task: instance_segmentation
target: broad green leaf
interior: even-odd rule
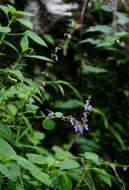
[[[85,43],[90,43],[94,45],[96,45],[100,43],[102,41],[99,39],[88,38],[79,42],[80,44]]]
[[[8,104],[7,106],[9,110],[12,115],[16,115],[17,111],[18,111],[16,107],[17,106],[15,106],[12,104]]]
[[[19,176],[20,178],[20,168],[17,164],[16,162],[10,161],[5,164],[6,168],[8,168],[11,173],[11,176],[14,177],[12,178],[16,180]]]
[[[25,33],[27,36],[37,43],[43,46],[47,47],[47,46],[44,40],[39,36],[35,33],[29,30],[28,29]]]
[[[52,36],[53,35],[47,34],[45,34],[44,37],[49,43],[54,44],[54,40]]]
[[[37,59],[49,62],[53,62],[53,60],[43,56],[37,55],[29,55],[25,57],[35,59]]]
[[[77,161],[69,159],[67,159],[61,162],[60,170],[61,169],[62,170],[66,170],[78,168],[80,167],[79,163]]]
[[[120,31],[122,32],[116,32],[114,35],[114,37],[121,38],[128,38],[129,37],[129,33],[124,31]]]
[[[0,26],[0,33],[7,33],[11,32],[11,28],[7,27],[4,27]]]
[[[0,124],[0,137],[1,137],[9,141],[11,141],[12,136],[12,132],[10,128],[9,128],[7,124],[1,123]]]
[[[31,175],[36,179],[42,183],[48,186],[50,186],[49,175],[41,171],[42,170],[35,165],[29,161],[24,158],[20,156],[15,156],[14,160],[15,159],[17,161],[18,165],[19,165],[25,169],[30,171]]]
[[[106,183],[109,187],[112,187],[111,179],[110,176],[106,175],[102,175],[100,174],[99,176],[102,181]]]
[[[3,5],[0,5],[0,9],[6,14],[7,17],[8,15],[8,11],[9,13],[8,7]]]
[[[16,153],[10,144],[2,138],[0,138],[0,157],[3,161],[7,161],[11,160],[15,155],[16,157]]]
[[[109,5],[103,5],[102,4],[101,9],[107,12],[112,12],[112,7]]]
[[[58,175],[58,172],[57,174],[54,178],[53,176],[52,182],[52,186],[54,189],[54,190],[58,189],[59,190],[71,190],[72,188],[72,182],[69,176],[67,176],[63,173],[62,175]]]
[[[19,54],[19,52],[17,48],[11,43],[9,41],[3,40],[2,42],[6,45],[10,47],[14,50]]]
[[[66,109],[75,109],[79,107],[79,106],[76,102],[76,100],[72,99],[71,99],[67,101],[60,101],[62,100],[58,101],[60,100],[56,101],[55,102],[54,106],[55,108]]]
[[[22,51],[23,52],[24,52],[29,49],[28,45],[29,47],[29,41],[27,35],[26,35],[24,36],[23,36],[20,42],[21,47]]]
[[[117,23],[123,25],[129,23],[129,19],[124,13],[118,12],[116,14],[118,18],[117,21]]]
[[[67,159],[71,157],[72,155],[70,152],[66,151],[65,151],[61,148],[57,146],[53,146],[52,149],[56,154],[55,153],[56,158],[60,160],[61,159]]]
[[[53,120],[49,119],[44,119],[42,123],[43,128],[44,128],[48,130],[52,130],[55,126],[55,122]]]
[[[107,72],[107,70],[102,68],[94,67],[95,66],[85,65],[83,63],[82,72],[83,74],[87,74],[92,73],[96,74],[103,73]]]
[[[45,134],[39,131],[34,131],[32,135],[29,135],[27,136],[29,141],[31,142],[35,145],[37,145],[41,143],[42,142],[40,141],[45,139]]]
[[[63,113],[59,112],[55,112],[55,117],[58,118],[62,118],[63,117]]]
[[[86,31],[89,32],[98,32],[109,33],[113,33],[116,31],[112,30],[114,29],[109,26],[105,25],[98,25],[96,26],[92,26]]]
[[[5,164],[0,163],[0,173],[4,175],[5,178],[6,176],[9,180],[14,181],[15,181],[15,179],[11,171],[7,168]]]
[[[95,162],[99,160],[99,156],[95,153],[91,152],[85,152],[84,156],[87,160],[88,159],[95,161]]]
[[[17,18],[17,21],[21,23],[23,25],[24,25],[30,29],[33,30],[33,25],[28,19],[24,18]]]
[[[46,164],[47,160],[47,158],[39,154],[29,153],[27,155],[28,160],[32,162],[33,163],[41,165]]]

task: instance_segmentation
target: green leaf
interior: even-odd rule
[[[123,25],[129,23],[129,19],[124,13],[118,12],[116,14],[118,18],[117,23]]]
[[[30,153],[26,155],[28,156],[27,157],[29,160],[30,161],[33,163],[41,165],[46,164],[47,160],[47,158],[43,156],[38,154],[36,154],[32,153],[34,154]]]
[[[43,46],[47,47],[47,46],[43,39],[35,33],[29,30],[28,29],[25,33],[27,36],[37,43]]]
[[[69,159],[67,159],[61,162],[60,170],[61,169],[62,170],[66,170],[78,168],[80,167],[79,163],[77,161]]]
[[[59,112],[55,112],[55,117],[58,118],[62,118],[63,117],[63,113]]]
[[[110,187],[112,187],[111,179],[110,176],[106,175],[99,175],[100,179],[104,182]]]
[[[20,18],[16,19],[17,21],[23,25],[24,25],[30,29],[33,30],[33,25],[28,19],[24,18]]]
[[[49,62],[53,62],[53,60],[43,56],[37,55],[29,55],[25,57],[28,57],[26,58],[38,59]]]
[[[4,27],[0,26],[0,33],[7,33],[11,32],[11,28],[7,27]]]
[[[0,9],[4,12],[7,17],[8,15],[8,11],[9,13],[8,7],[4,6],[5,5],[0,5]]]
[[[29,161],[20,156],[15,156],[14,160],[15,159],[18,163],[18,165],[19,165],[25,169],[30,171],[31,175],[36,179],[42,183],[48,186],[50,186],[49,175],[41,171],[42,170]]]
[[[2,174],[10,180],[13,181],[15,181],[15,179],[13,175],[9,169],[7,168],[5,164],[1,164],[0,162],[0,173]]]
[[[111,129],[112,133],[117,140],[121,146],[124,151],[126,148],[124,144],[124,142],[121,137],[120,135],[116,130],[112,129],[112,131]]]
[[[12,132],[10,128],[9,128],[7,124],[5,125],[4,123],[0,123],[0,137],[1,137],[9,141],[11,141],[12,137]]]
[[[99,25],[95,26],[91,26],[87,31],[88,32],[97,32],[110,33],[114,33],[115,32],[110,26],[104,25]]]
[[[10,47],[14,50],[19,54],[19,52],[17,48],[12,44],[8,41],[4,40],[2,42],[6,45]]]
[[[103,73],[107,72],[107,70],[102,68],[94,67],[95,66],[85,65],[83,63],[82,72],[83,74],[87,74],[92,73],[96,74]]]
[[[91,152],[85,152],[84,156],[87,160],[88,159],[95,161],[95,162],[99,160],[99,156],[95,153]]]
[[[10,161],[5,164],[6,168],[8,168],[11,173],[12,178],[15,180],[19,177],[20,177],[20,167],[17,165],[18,164],[12,161]]]
[[[109,5],[103,5],[102,4],[101,9],[107,12],[112,12],[112,7]]]
[[[21,47],[22,51],[23,52],[24,52],[29,49],[28,45],[29,47],[29,41],[27,35],[26,35],[24,36],[23,36],[20,42]]]
[[[22,11],[15,11],[15,14],[21,16],[36,16],[33,14],[28,12]]]
[[[7,161],[11,160],[15,155],[16,157],[16,153],[10,144],[2,138],[0,138],[0,159],[1,157],[3,161]]]
[[[94,45],[96,45],[100,43],[102,41],[99,39],[88,38],[79,42],[80,44],[85,43],[90,43]]]
[[[49,119],[44,119],[42,123],[42,125],[45,129],[50,130],[52,130],[55,126],[55,122],[53,120]]]
[[[72,89],[72,90],[79,99],[81,99],[81,97],[79,93],[76,88],[73,87],[69,82],[61,80],[58,80],[57,83],[59,84],[63,84],[67,86]]]
[[[15,116],[18,110],[17,109],[13,104],[8,104],[7,106],[11,114]]]
[[[79,107],[79,106],[76,102],[76,100],[72,99],[71,99],[67,101],[55,101],[54,107],[56,108],[65,109],[75,109]]]
[[[41,143],[42,142],[40,141],[45,139],[45,134],[39,131],[35,131],[35,133],[34,131],[32,135],[28,135],[28,140],[34,144],[35,145],[37,145]]]

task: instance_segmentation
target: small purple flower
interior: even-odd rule
[[[73,27],[75,25],[74,21],[72,21],[71,24]]]
[[[30,100],[29,102],[30,106],[32,104],[32,100]]]
[[[83,115],[85,119],[87,116],[87,115],[84,111]]]
[[[123,171],[127,171],[128,168],[127,167],[123,167]]]
[[[45,81],[42,81],[42,84],[45,88],[46,85]]]
[[[78,125],[76,125],[78,124],[74,125],[75,133],[79,132],[78,131]]]
[[[58,61],[58,56],[56,56],[55,59],[55,61]]]
[[[56,47],[55,50],[56,54],[58,51],[58,47]]]
[[[78,127],[78,131],[79,129],[80,134],[83,134],[83,128],[79,123]]]
[[[85,131],[86,129],[88,132],[89,128],[88,130],[88,125],[86,124],[84,124]]]
[[[72,38],[71,34],[68,34],[67,36],[70,40]]]
[[[74,122],[71,118],[70,121],[70,122],[73,127],[75,123]]]
[[[48,78],[48,73],[46,73],[46,77]]]

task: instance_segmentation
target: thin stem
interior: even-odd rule
[[[83,25],[84,18],[85,14],[89,1],[90,0],[85,0],[83,4],[80,18],[80,36],[81,36]]]
[[[71,141],[67,149],[67,151],[71,151],[70,150],[74,144],[77,136],[78,138],[80,135],[80,133],[78,133]]]

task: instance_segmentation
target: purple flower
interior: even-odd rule
[[[74,125],[75,133],[79,132],[78,131],[78,125],[76,125],[78,124]]]
[[[72,38],[71,34],[68,34],[67,36],[70,40]]]
[[[32,100],[30,100],[29,102],[30,106],[32,104]]]
[[[48,73],[46,73],[46,77],[48,78]]]
[[[42,81],[42,84],[45,88],[46,85],[45,81]]]
[[[75,123],[74,122],[71,118],[70,121],[70,122],[73,127]]]
[[[56,56],[55,59],[55,61],[58,61],[58,56]]]
[[[83,128],[79,123],[78,129],[81,135],[82,133],[83,135]]]
[[[56,47],[55,50],[56,54],[58,50],[58,47]]]
[[[86,129],[88,132],[89,128],[88,130],[88,125],[86,124],[84,124],[85,131]]]
[[[127,167],[123,167],[123,171],[127,171],[128,168]]]
[[[73,27],[75,25],[74,21],[72,21],[71,24]]]

